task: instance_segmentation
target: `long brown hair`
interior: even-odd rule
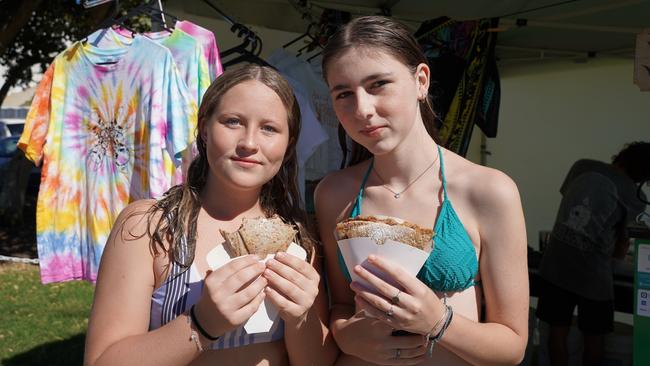
[[[158,217],[156,225],[150,225],[151,248],[154,254],[167,250],[171,260],[184,268],[189,268],[194,259],[196,240],[197,219],[201,206],[201,193],[205,186],[209,169],[205,141],[200,132],[213,116],[224,94],[236,85],[249,80],[259,81],[274,91],[280,98],[287,112],[289,131],[289,141],[282,165],[278,173],[268,182],[263,185],[260,195],[260,205],[267,216],[277,214],[287,222],[294,224],[298,229],[298,242],[311,254],[313,247],[313,241],[310,232],[310,226],[305,212],[301,207],[301,200],[297,184],[298,166],[296,152],[296,146],[300,129],[300,110],[297,101],[289,84],[278,72],[269,67],[254,65],[247,65],[236,69],[229,69],[216,79],[207,90],[201,103],[198,114],[198,124],[196,140],[198,155],[192,162],[188,170],[186,182],[171,188],[164,196],[151,207],[149,218]]]
[[[322,66],[324,78],[327,82],[327,66],[330,61],[342,55],[349,50],[355,48],[361,48],[367,50],[379,50],[391,55],[408,67],[414,74],[419,64],[424,64],[428,65],[427,60],[411,31],[407,26],[388,17],[380,16],[365,16],[350,21],[331,37],[323,51]],[[372,154],[361,145],[346,137],[345,132],[339,124],[339,139],[343,152],[343,158],[342,167],[354,165],[370,158]],[[436,118],[431,102],[428,96],[420,104],[420,112],[426,129],[429,135],[438,143],[438,131],[435,126]],[[347,158],[348,149],[346,140],[351,144],[350,149],[351,157]]]

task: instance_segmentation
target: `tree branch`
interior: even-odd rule
[[[1,107],[9,91],[15,84],[17,80],[13,75],[9,74],[6,79],[4,83],[0,89],[0,105]]]
[[[43,0],[34,0],[30,1],[14,0],[16,2],[20,3],[17,13],[13,16],[11,20],[0,33],[0,55],[3,54],[6,49],[13,41],[16,37],[18,33],[29,21],[33,13],[38,7]]]

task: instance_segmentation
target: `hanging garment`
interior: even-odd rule
[[[175,25],[175,29],[180,29],[193,37],[201,43],[204,52],[204,56],[207,61],[211,80],[213,80],[224,72],[219,55],[219,51],[217,45],[214,33],[189,21],[178,21]]]
[[[166,31],[144,33],[146,37],[164,46],[170,50],[176,65],[196,105],[200,105],[203,96],[213,80],[210,74],[207,60],[204,56],[203,48],[200,42],[179,28],[175,28],[172,32]],[[129,46],[133,40],[131,32],[121,27],[101,29],[88,36],[89,41],[98,48],[109,49]],[[181,166],[176,169],[174,182],[179,185],[184,181],[193,157],[197,156],[198,152],[193,145],[183,157]],[[196,126],[196,121],[191,122]]]
[[[304,89],[303,84],[290,76],[280,73],[285,78],[292,88],[299,105],[301,113],[301,129],[296,148],[298,161],[299,166],[303,167],[310,157],[319,146],[327,140],[327,135],[318,120],[317,116],[311,106],[308,91]]]
[[[299,80],[309,99],[311,105],[321,126],[327,135],[327,142],[319,146],[313,153],[305,166],[305,179],[312,181],[319,180],[328,173],[340,169],[342,153],[338,140],[338,127],[339,123],[333,108],[329,90],[322,78],[315,73],[311,65],[280,48],[272,53],[266,61],[278,69],[281,73],[294,79]]]
[[[427,58],[431,68],[431,83],[429,94],[434,104],[434,109],[442,124],[438,126],[441,140],[444,146],[462,155],[466,154],[474,123],[489,137],[496,137],[498,120],[498,112],[500,100],[500,83],[495,57],[496,33],[487,31],[492,27],[496,27],[498,19],[486,19],[475,21],[455,21],[445,17],[441,17],[423,23],[415,34]]]
[[[207,60],[204,56],[204,52],[203,47],[199,41],[192,36],[180,29],[176,28],[172,32],[164,31],[143,33],[146,37],[156,42],[170,50],[175,63],[196,105],[200,105],[201,100],[205,92],[213,80],[210,74]],[[133,41],[130,31],[120,27],[101,29],[95,32],[88,37],[89,42],[95,46],[102,49],[108,49],[121,48],[126,46],[130,46]]]
[[[95,281],[100,258],[111,228],[118,214],[129,202],[145,198],[158,198],[172,186],[175,167],[180,163],[181,154],[192,141],[193,122],[196,118],[196,108],[175,66],[170,51],[143,36],[137,36],[131,46],[106,50],[95,47],[88,43],[77,42],[56,57],[38,87],[19,145],[29,159],[38,164],[42,161],[42,176],[37,205],[37,243],[43,283],[80,279]]]

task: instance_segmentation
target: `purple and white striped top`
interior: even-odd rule
[[[151,304],[150,323],[150,330],[156,329],[169,322],[187,310],[200,299],[203,288],[203,281],[193,263],[188,270],[183,272],[181,267],[172,261],[170,274],[163,284],[153,292]],[[225,334],[210,345],[210,349],[215,350],[233,348],[253,344],[277,341],[284,338],[284,322],[280,319],[269,332],[264,333],[248,334],[243,326]]]

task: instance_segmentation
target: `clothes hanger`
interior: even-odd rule
[[[264,66],[273,67],[260,57],[263,46],[262,39],[253,31],[246,26],[235,21],[229,16],[216,6],[209,0],[202,1],[214,10],[227,22],[231,25],[230,31],[234,33],[237,37],[242,39],[242,43],[219,53],[222,60],[222,65],[225,68],[243,62],[249,62]],[[238,56],[228,61],[223,61],[227,57],[238,53]]]
[[[151,0],[135,8],[135,10],[141,14],[141,15],[150,16],[152,21],[159,25],[165,30],[169,32],[173,32],[174,28],[173,26],[168,26],[166,20],[165,16],[167,16],[172,22],[174,24],[180,19],[176,16],[163,10],[162,4],[160,0],[158,0],[158,7],[152,4],[153,0]]]
[[[314,23],[310,23],[308,26],[307,30],[302,34],[282,46],[285,49],[293,44],[298,41],[306,37],[310,37],[313,41],[313,37],[311,36],[311,32],[312,28],[316,25]]]
[[[130,31],[133,37],[134,31],[124,23],[125,17],[116,18],[120,11],[120,7],[119,0],[115,0],[113,10],[108,18],[101,23],[97,30],[103,30],[96,38],[93,43],[93,46],[97,47],[99,43],[104,36],[108,28],[118,25],[128,31]],[[116,64],[118,61],[106,61],[102,62],[98,62],[97,65],[107,65]],[[86,37],[80,42],[85,46],[88,42],[88,37]]]
[[[221,63],[224,69],[230,66],[244,62],[247,62],[269,67],[274,68],[274,67],[261,58],[251,53],[247,52],[231,60]]]
[[[307,57],[307,62],[310,62],[317,57],[319,56],[324,52],[321,50],[317,52],[308,58]]]
[[[306,56],[312,52],[317,49],[319,49],[319,51],[316,55],[312,55],[308,60],[312,57],[314,57],[321,53],[322,53],[322,48],[319,42],[315,39],[314,39],[309,43],[305,45],[305,46],[298,50],[296,57],[299,57],[303,55],[303,52],[305,52],[304,55]]]
[[[124,15],[119,17],[117,16],[120,12],[120,7],[119,0],[115,0],[115,5],[112,14],[105,20],[101,23],[97,30],[108,28],[112,26],[118,25],[123,28],[132,33],[132,35],[138,33],[132,29],[132,27],[126,25],[126,21],[138,15],[144,15],[152,18],[152,22],[156,22],[165,28],[164,30],[173,31],[173,27],[169,27],[166,25],[164,15],[168,16],[172,21],[176,22],[179,18],[174,15],[166,12],[162,9],[162,5],[159,0],[159,6],[157,7],[152,4],[154,0],[149,0],[131,9]],[[160,17],[152,16],[152,12],[161,16]]]
[[[118,22],[120,26],[122,26],[126,29],[128,29],[117,16],[120,12],[120,5],[119,0],[115,0],[114,3],[113,9],[110,14],[96,29],[91,32],[91,34],[99,30],[105,30],[110,27],[114,25]],[[96,38],[94,46],[96,46],[101,39],[105,35],[105,31],[104,31]],[[88,37],[84,37],[81,42],[85,45],[88,41]]]
[[[260,65],[275,68],[259,57],[263,47],[261,38],[258,36],[256,34],[250,43],[252,45],[250,50],[245,47],[242,49],[238,49],[237,53],[240,53],[240,56],[222,63],[222,66],[225,68],[243,62],[247,62],[254,63]],[[231,54],[234,52],[230,52],[227,54]],[[222,58],[223,60],[223,53]]]
[[[172,32],[174,28],[169,28],[164,22],[164,15],[166,15],[175,21],[179,19],[177,17],[162,10],[162,5],[159,0],[159,8],[152,5],[152,0],[150,0],[131,9],[125,15],[118,17],[117,16],[120,12],[120,5],[118,0],[115,0],[115,5],[111,15],[100,25],[99,29],[106,29],[111,27],[118,26],[130,32],[132,39],[137,32],[131,27],[126,24],[126,20],[138,15],[144,15],[152,18],[152,22],[157,22],[167,31]],[[95,40],[94,45],[96,46],[104,35],[106,32],[102,32]],[[114,64],[118,61],[108,61],[104,62],[100,62],[97,64],[102,65]],[[153,13],[160,14],[160,18],[151,15]],[[88,40],[87,36],[82,42],[85,44]]]

